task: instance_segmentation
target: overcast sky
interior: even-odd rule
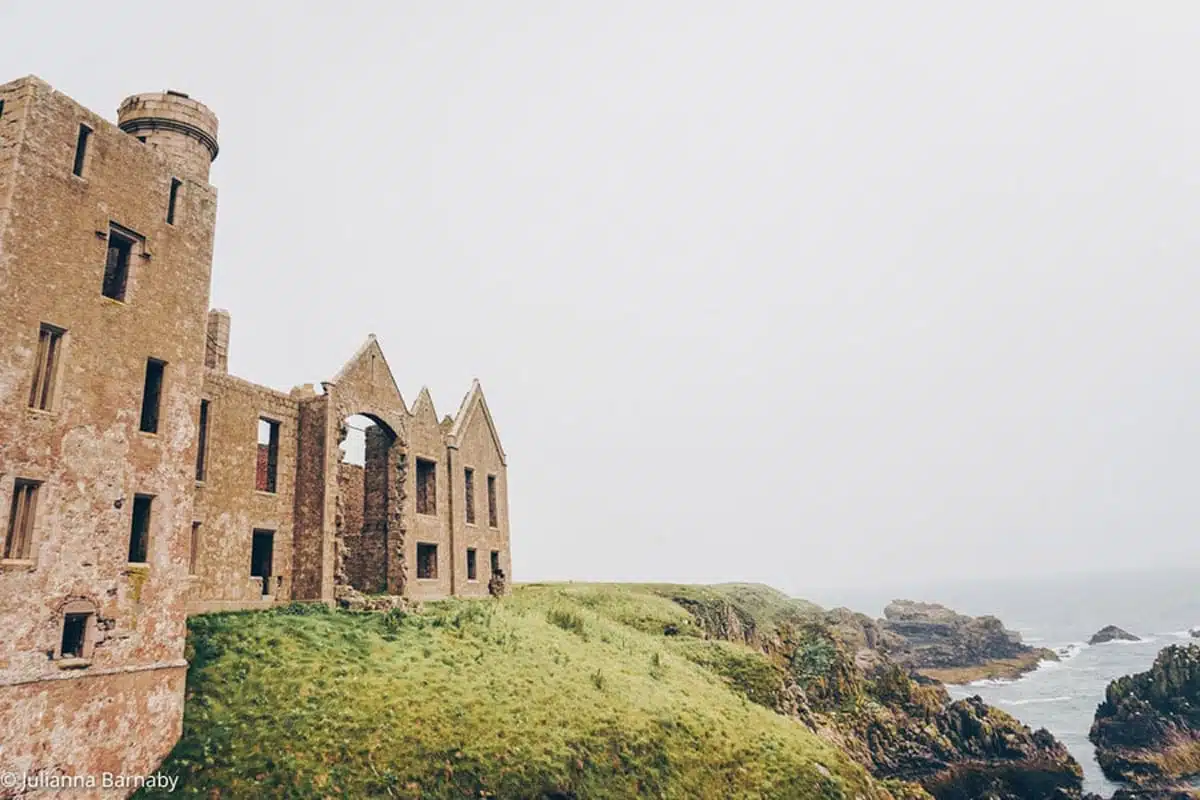
[[[1200,4],[1188,2],[688,2],[90,3],[9,0],[0,5],[0,81],[33,72],[109,119],[127,93],[182,89],[220,115],[220,154],[211,176],[220,193],[212,304],[232,311],[231,372],[280,389],[330,378],[369,334],[377,334],[410,406],[427,383],[440,415],[454,413],[473,376],[481,379],[508,454],[515,579],[759,580],[802,595],[810,588],[1200,563],[1200,119]]]

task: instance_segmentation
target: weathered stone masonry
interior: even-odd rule
[[[231,317],[208,307],[217,191],[208,184],[209,165],[218,153],[216,115],[179,92],[133,96],[122,103],[114,126],[33,76],[0,85],[0,502],[4,538],[0,561],[0,768],[21,771],[147,773],[166,755],[180,733],[183,705],[185,616],[207,610],[261,608],[296,599],[332,602],[352,589],[418,599],[487,595],[489,585],[506,584],[510,574],[506,459],[479,383],[473,383],[455,417],[440,421],[425,389],[409,410],[374,336],[328,381],[282,393],[227,374]]]

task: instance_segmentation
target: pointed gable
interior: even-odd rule
[[[374,392],[381,392],[394,396],[407,409],[390,367],[374,334],[370,334],[364,343],[343,366],[332,380],[333,384],[343,386],[353,385],[361,387],[368,387]]]
[[[422,387],[412,408],[412,416],[417,419],[422,424],[426,425],[431,428],[439,428],[436,411],[434,405],[431,395],[427,387]]]
[[[506,455],[501,443],[493,420],[487,406],[479,380],[474,379],[470,388],[463,401],[447,435],[449,446],[456,447],[461,437],[466,431],[471,420],[478,414],[482,416],[490,434],[502,464],[506,464]]]

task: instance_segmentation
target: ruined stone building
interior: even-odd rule
[[[173,91],[128,97],[111,124],[33,76],[0,85],[0,507],[6,511],[0,565],[0,768],[17,771],[147,773],[166,755],[182,729],[185,615],[212,610],[261,608],[292,600],[333,601],[357,592],[427,599],[502,591],[510,571],[506,459],[485,400],[476,381],[453,418],[438,419],[427,390],[408,408],[373,335],[331,380],[282,393],[228,374],[230,315],[208,308],[216,202],[208,171],[218,152],[216,116],[199,102]]]

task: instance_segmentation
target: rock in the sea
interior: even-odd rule
[[[1113,641],[1142,641],[1139,637],[1128,632],[1114,625],[1108,625],[1096,632],[1089,640],[1089,645],[1095,645]]]
[[[993,616],[972,617],[958,613],[940,604],[895,600],[884,609],[884,619],[879,620],[881,649],[895,661],[909,668],[948,682],[960,683],[985,677],[1015,677],[1036,667],[1041,659],[1057,660],[1053,651],[1033,648],[1022,643],[1019,633],[1006,629],[1001,621]]]
[[[1200,638],[1200,628],[1196,628],[1189,631],[1191,638]]]
[[[1088,738],[1096,745],[1097,760],[1107,777],[1145,788],[1166,788],[1200,774],[1200,645],[1172,645],[1161,651],[1149,671],[1116,679],[1107,688],[1104,701],[1097,710]]]

